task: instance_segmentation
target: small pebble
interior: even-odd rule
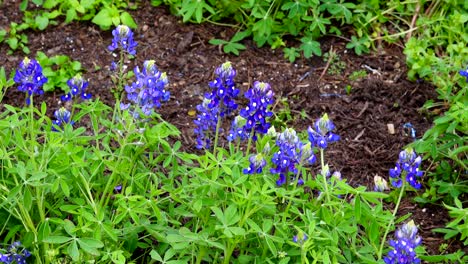
[[[395,134],[395,129],[393,124],[387,124],[388,133],[392,135]]]

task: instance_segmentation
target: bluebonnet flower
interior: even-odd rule
[[[279,187],[287,182],[287,177],[290,172],[296,175],[298,171],[296,166],[300,164],[304,165],[308,163],[314,163],[316,160],[315,156],[311,150],[310,144],[303,144],[299,139],[296,134],[295,130],[291,128],[287,128],[285,131],[277,135],[276,143],[280,150],[274,154],[272,158],[272,163],[276,166],[269,171],[275,174],[279,174],[279,178],[276,183]],[[298,178],[298,183],[299,185],[303,184],[303,180]]]
[[[266,118],[272,116],[272,112],[268,111],[268,106],[274,102],[274,94],[270,87],[271,86],[267,83],[255,81],[253,87],[245,93],[245,97],[249,100],[249,104],[245,108],[240,111],[240,115],[247,120],[243,128],[243,133],[251,136],[255,142],[257,138],[257,134],[266,134],[271,125],[270,123],[266,122]],[[253,133],[252,136],[248,134]]]
[[[374,182],[375,186],[374,187],[374,191],[378,192],[382,192],[386,190],[389,190],[389,188],[386,180],[381,177],[377,175],[375,175],[374,178]]]
[[[394,248],[388,252],[387,256],[383,259],[386,264],[416,264],[421,262],[419,258],[418,259],[414,250],[422,241],[421,237],[417,236],[418,229],[415,225],[413,219],[411,221],[405,224],[399,229],[395,233],[396,240],[390,240],[389,245]]]
[[[250,163],[249,167],[243,170],[243,173],[246,174],[250,174],[261,173],[266,164],[266,161],[262,153],[258,153],[258,154],[250,156],[249,161],[251,162]]]
[[[244,130],[244,128],[246,121],[246,119],[239,115],[235,117],[232,123],[231,129],[227,137],[228,141],[232,141],[236,139],[236,138],[240,138],[242,140],[248,138],[248,132],[247,134]]]
[[[205,94],[202,104],[198,105],[197,109],[199,113],[196,120],[193,121],[197,126],[194,130],[194,132],[197,136],[197,143],[196,147],[200,149],[203,148],[209,149],[211,145],[211,134],[215,133],[219,119],[224,117],[229,114],[237,108],[237,105],[234,100],[237,96],[240,90],[235,88],[235,84],[233,78],[235,77],[236,73],[230,62],[226,62],[215,70],[216,78],[215,80],[209,83],[209,85],[212,89],[210,93]]]
[[[74,123],[75,122],[71,120],[71,114],[68,110],[63,107],[62,107],[54,112],[54,116],[56,120],[53,121],[52,130],[53,131],[58,131],[57,127],[58,128],[62,128],[66,125],[64,124],[69,124],[73,125]]]
[[[12,263],[23,264],[27,264],[26,259],[31,256],[31,254],[28,250],[23,247],[19,241],[17,241],[13,243],[7,248],[7,252],[5,254],[1,253],[0,254],[0,263],[5,263],[9,264]]]
[[[205,98],[210,100],[209,108],[219,108],[219,116],[224,117],[229,114],[233,111],[237,109],[237,105],[235,102],[235,98],[239,95],[240,90],[235,87],[234,77],[236,76],[236,72],[229,61],[224,63],[214,71],[217,76],[214,81],[210,82],[209,85],[213,90],[209,93],[205,93]]]
[[[318,147],[322,149],[325,149],[329,143],[334,142],[339,140],[340,138],[339,136],[331,132],[331,131],[335,129],[333,122],[329,119],[327,114],[325,114],[314,123],[314,129],[310,127],[308,129],[309,139],[313,145]]]
[[[403,182],[401,176],[405,176],[405,181],[409,183],[413,188],[417,189],[421,189],[421,184],[416,180],[424,174],[424,171],[420,171],[419,167],[421,163],[422,159],[421,157],[416,155],[416,154],[412,148],[408,148],[402,151],[401,151],[399,155],[399,159],[396,164],[395,168],[389,170],[389,175],[393,180],[392,185],[397,188],[401,187]]]
[[[468,82],[468,67],[464,70],[460,70],[459,73],[460,75],[466,78],[466,82]]]
[[[144,66],[142,71],[140,71],[139,66],[135,67],[134,71],[136,79],[130,86],[125,86],[125,90],[127,93],[127,98],[131,103],[121,103],[121,109],[124,110],[128,109],[133,102],[134,107],[138,107],[145,115],[150,115],[155,107],[159,108],[161,106],[161,102],[168,101],[170,97],[170,92],[165,89],[168,83],[167,73],[161,73],[157,68],[154,60],[148,60],[144,62]],[[136,119],[140,117],[138,111],[133,111],[133,115]]]
[[[194,132],[197,136],[197,143],[196,147],[199,149],[203,148],[208,149],[211,147],[211,134],[216,130],[218,119],[218,109],[209,107],[211,100],[204,98],[203,103],[197,106],[198,113],[197,117],[194,121],[195,125],[197,126],[194,130]]]
[[[40,95],[43,94],[42,86],[49,80],[42,74],[42,68],[37,61],[33,59],[31,60],[27,57],[20,63],[19,67],[16,71],[15,75],[13,79],[15,83],[19,84],[18,89],[19,91],[27,93],[28,97],[25,104],[30,104],[30,96],[34,96],[32,95],[36,94]]]
[[[91,94],[86,92],[86,88],[88,87],[88,82],[79,74],[67,81],[67,84],[70,88],[70,92],[62,96],[61,95],[61,100],[64,101],[68,101],[72,99],[75,96],[79,94],[81,98],[85,100],[90,99],[92,95]]]
[[[308,236],[304,233],[300,231],[297,235],[293,236],[293,239],[292,239],[294,243],[298,243],[299,245],[303,245],[308,238]]]
[[[137,41],[136,43],[133,38],[133,33],[131,29],[127,26],[123,25],[118,25],[112,32],[113,37],[112,44],[108,46],[109,51],[113,51],[116,49],[120,46],[122,50],[124,50],[131,55],[136,55],[136,51],[135,49],[137,45]]]

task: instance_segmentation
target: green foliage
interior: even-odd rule
[[[74,125],[66,124],[60,132],[52,131],[45,102],[38,109],[33,103],[22,109],[7,105],[0,115],[0,177],[0,216],[0,221],[6,242],[19,240],[32,252],[35,263],[71,262],[124,263],[149,263],[153,261],[176,263],[304,263],[311,259],[324,263],[381,263],[386,234],[407,219],[410,215],[398,218],[383,206],[382,199],[389,198],[388,194],[369,191],[363,186],[354,188],[341,179],[319,175],[317,168],[297,166],[305,182],[303,187],[292,184],[276,187],[276,178],[267,167],[262,173],[246,175],[241,171],[249,165],[249,158],[237,144],[198,154],[183,152],[179,129],[164,121],[156,112],[143,120],[135,119],[129,112],[120,110],[118,104],[112,108],[96,100],[72,105]],[[264,153],[268,164],[278,148],[275,144],[275,138],[272,134],[259,137],[255,144],[255,151]],[[49,58],[39,52],[38,59],[42,62],[61,66],[71,63],[68,58],[60,56]],[[292,236],[307,233],[308,239],[300,243],[293,243]],[[13,84],[0,70],[0,87]],[[322,172],[328,167],[322,151],[320,157]],[[83,118],[89,126],[81,126]],[[68,74],[59,70],[56,75]]]
[[[467,29],[463,26],[468,19],[468,7],[456,1],[448,1],[447,5],[435,7],[417,22],[421,29],[416,37],[409,40],[405,49],[408,64],[410,68],[408,76],[413,79],[417,78],[426,79],[435,84],[437,88],[439,102],[427,101],[424,108],[427,112],[431,111],[444,113],[434,119],[434,126],[425,133],[421,141],[414,142],[417,151],[424,153],[438,165],[436,171],[431,175],[430,188],[418,201],[425,202],[442,199],[451,206],[454,199],[467,192],[467,183],[466,172],[468,168],[468,149],[466,145],[468,138],[468,118],[466,114],[468,109],[468,101],[467,97],[468,87],[465,78],[459,75],[458,71],[466,69],[468,61],[468,46]]]
[[[414,14],[418,2],[414,1],[403,2],[399,1],[383,1],[363,0],[357,1],[335,0],[315,0],[311,1],[303,0],[266,1],[254,0],[217,1],[211,0],[158,0],[151,3],[156,6],[162,3],[169,5],[173,13],[181,16],[184,22],[190,21],[198,23],[205,22],[211,22],[217,24],[228,22],[234,23],[243,32],[248,32],[259,47],[268,44],[273,48],[277,47],[275,43],[282,43],[286,46],[283,50],[286,58],[293,62],[298,56],[297,52],[302,53],[306,59],[314,55],[320,56],[322,52],[317,38],[327,35],[343,35],[340,29],[344,26],[349,25],[356,30],[346,48],[353,49],[359,55],[368,52],[374,41],[383,39],[390,42],[405,35],[405,24]],[[287,45],[285,38],[291,35],[302,42],[299,48]],[[215,45],[229,43],[216,40]],[[386,25],[390,18],[394,19],[390,26]],[[225,52],[234,52],[229,49]],[[230,43],[239,42],[231,40]]]
[[[44,91],[55,91],[56,88],[60,88],[63,92],[64,91],[68,92],[70,88],[67,86],[66,82],[77,74],[82,72],[81,63],[77,61],[72,61],[68,56],[64,55],[56,55],[49,58],[46,54],[42,52],[38,52],[36,58],[39,63],[43,68],[43,72],[44,76],[48,78],[48,82],[43,86]]]
[[[326,61],[328,65],[328,68],[327,73],[330,75],[340,75],[346,68],[346,63],[340,59],[340,57],[337,53],[332,50],[333,51],[327,52],[323,55],[323,59],[325,63]]]
[[[433,230],[436,232],[445,233],[444,239],[449,239],[458,235],[460,235],[460,239],[466,247],[468,244],[468,208],[464,208],[462,202],[456,197],[454,201],[456,206],[456,207],[445,205],[445,207],[449,210],[449,214],[453,220],[447,224],[445,228],[437,228]]]
[[[134,20],[127,10],[130,9],[136,9],[136,4],[128,1],[120,0],[116,1],[100,0],[54,0],[32,1],[37,5],[43,8],[41,9],[32,11],[26,11],[27,4],[28,0],[24,0],[21,9],[29,19],[25,19],[25,22],[33,28],[43,30],[50,24],[57,24],[54,19],[65,16],[65,23],[69,23],[75,20],[84,21],[88,21],[90,20],[102,29],[108,29],[113,26],[124,24],[132,28],[136,28],[136,24]]]
[[[11,21],[9,29],[0,29],[0,43],[4,42],[9,45],[9,49],[8,54],[11,54],[18,49],[21,49],[23,53],[28,54],[31,52],[27,46],[28,39],[26,34],[22,33],[25,30],[29,28],[29,24],[18,24]]]
[[[352,81],[356,81],[360,79],[365,78],[367,76],[367,72],[364,70],[356,70],[358,71],[353,71],[348,77],[349,80]]]
[[[239,55],[239,50],[244,50],[247,48],[243,45],[238,42],[251,34],[248,32],[237,32],[229,42],[224,40],[218,39],[211,39],[208,43],[215,45],[222,45],[223,47],[223,51],[226,53],[232,53],[236,55]]]

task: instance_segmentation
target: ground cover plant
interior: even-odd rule
[[[76,72],[68,73],[56,68],[57,74],[47,75],[39,62],[41,55],[20,60],[14,68],[0,71],[1,97],[21,94],[23,98],[17,106],[3,105],[1,116],[2,146],[1,150],[3,199],[2,203],[4,249],[1,260],[34,263],[64,262],[165,263],[248,263],[252,262],[283,263],[396,263],[397,257],[406,263],[415,263],[419,260],[436,262],[463,262],[463,251],[438,257],[426,252],[421,220],[413,220],[410,212],[404,213],[404,197],[421,188],[420,180],[427,165],[411,148],[389,154],[391,161],[383,176],[393,184],[387,184],[383,178],[375,177],[375,184],[367,187],[348,184],[347,174],[333,160],[333,148],[346,139],[334,112],[315,111],[303,129],[293,129],[290,121],[277,116],[275,104],[295,102],[266,79],[257,76],[241,89],[243,67],[234,62],[220,61],[208,76],[210,81],[204,84],[202,96],[194,98],[193,142],[200,150],[186,149],[182,132],[159,115],[178,97],[170,96],[181,92],[171,88],[172,76],[159,70],[158,66],[165,63],[152,57],[139,58],[145,49],[142,36],[136,41],[131,29],[125,26],[118,26],[106,45],[112,84],[105,89],[114,98],[111,104],[104,104],[89,87],[99,81],[89,74],[87,79]],[[448,205],[455,220],[442,233],[464,240],[463,182],[458,184],[460,192],[449,197],[456,197],[454,206]],[[42,102],[40,94],[52,78],[64,90],[57,93],[58,105]],[[410,141],[417,136],[415,128],[407,125],[402,130]],[[107,65],[94,65],[92,71]],[[284,116],[293,116],[291,108]]]

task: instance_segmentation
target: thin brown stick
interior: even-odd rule
[[[327,63],[320,76],[318,80],[319,82],[325,74],[329,67],[333,58],[332,59],[333,55],[332,57],[333,50],[333,46],[331,46],[329,52],[329,57]]]
[[[410,25],[410,29],[413,29],[414,27],[421,8],[420,2],[418,2],[418,3],[415,10],[415,14],[414,14]],[[407,33],[406,40],[407,41],[409,41],[410,37],[411,38],[413,30],[411,30]]]

